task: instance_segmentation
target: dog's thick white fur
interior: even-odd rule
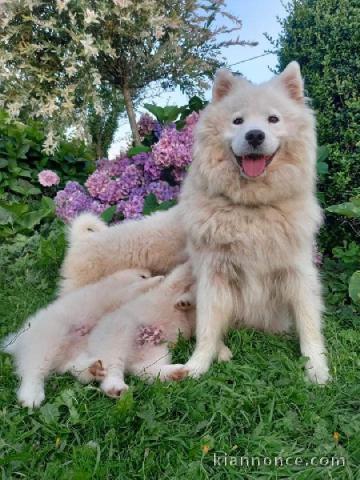
[[[186,236],[178,214],[179,208],[175,207],[169,211],[157,213],[139,221],[135,220],[125,222],[107,229],[107,225],[95,216],[90,214],[83,214],[73,222],[70,232],[70,248],[64,261],[61,273],[63,279],[60,286],[60,293],[64,294],[86,284],[94,282],[107,275],[121,269],[134,268],[148,268],[155,274],[162,274],[167,273],[173,268],[186,260],[185,248],[186,244]]]
[[[324,341],[321,331],[321,288],[317,272],[312,260],[312,249],[315,235],[321,223],[321,212],[315,196],[316,137],[314,115],[304,99],[303,84],[298,64],[294,61],[278,76],[264,84],[254,85],[222,69],[215,78],[212,101],[201,114],[195,133],[194,158],[177,207],[136,222],[131,222],[98,232],[84,240],[73,238],[63,268],[63,291],[78,287],[120,268],[142,266],[158,272],[165,272],[181,260],[185,241],[197,283],[197,343],[194,353],[186,366],[193,377],[206,372],[222,345],[222,337],[231,325],[242,325],[274,331],[284,331],[294,320],[299,335],[302,354],[309,358],[306,367],[310,380],[323,384],[329,379]]]
[[[57,300],[28,319],[17,333],[9,335],[3,343],[4,350],[14,356],[18,375],[21,381],[18,393],[18,401],[25,406],[38,406],[44,398],[44,380],[53,371],[64,372],[67,362],[85,348],[88,333],[93,329],[102,316],[154,287],[161,281],[163,277],[151,277],[150,272],[144,269],[132,269],[118,272],[101,280],[97,283],[85,286]]]

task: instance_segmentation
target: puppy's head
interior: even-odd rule
[[[311,111],[305,101],[299,65],[293,61],[282,73],[268,82],[256,86],[241,77],[236,77],[226,70],[219,70],[215,78],[212,101],[200,117],[195,136],[194,158],[195,168],[205,178],[210,191],[223,194],[245,203],[262,201],[266,203],[270,198],[299,188],[299,176],[305,184],[312,183],[314,175],[315,147],[314,119]]]

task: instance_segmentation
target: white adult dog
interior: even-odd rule
[[[214,85],[212,101],[201,114],[196,130],[192,165],[186,179],[178,206],[167,212],[159,213],[140,221],[128,222],[94,234],[85,240],[73,238],[63,269],[63,291],[67,291],[100,278],[120,268],[143,267],[162,274],[186,258],[185,251],[190,257],[197,283],[197,305],[196,348],[186,367],[192,377],[206,372],[222,346],[222,338],[230,326],[247,326],[274,331],[285,331],[294,320],[299,335],[302,354],[309,358],[306,366],[309,379],[324,384],[329,378],[324,341],[321,331],[321,288],[317,271],[312,261],[314,238],[323,217],[315,196],[316,170],[316,140],[314,116],[304,97],[303,84],[298,63],[292,62],[280,75],[261,85],[255,85],[222,69],[217,73]]]

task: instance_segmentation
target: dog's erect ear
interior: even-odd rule
[[[304,102],[304,86],[299,64],[295,61],[291,61],[287,66],[281,74],[277,78],[285,88],[292,99],[298,102]]]
[[[225,69],[219,69],[216,73],[214,81],[212,92],[212,100],[216,102],[220,100],[230,92],[235,82],[235,78],[229,70]]]

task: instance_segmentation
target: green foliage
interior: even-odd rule
[[[162,107],[152,104],[145,103],[144,106],[149,112],[153,114],[159,123],[164,124],[175,122],[178,129],[183,128],[185,121],[186,117],[190,115],[193,112],[199,112],[206,106],[207,102],[195,95],[196,96],[191,97],[187,105],[181,107],[175,106],[170,106]]]
[[[341,215],[350,218],[355,218],[360,219],[360,195],[355,196],[357,197],[352,197],[349,202],[346,202],[338,205],[334,205],[326,208],[327,211]]]
[[[132,157],[140,153],[147,152],[151,151],[151,148],[147,146],[143,145],[141,145],[134,147],[130,148],[127,152],[127,156],[131,158]]]
[[[319,143],[326,145],[329,152],[327,161],[329,169],[328,176],[321,178],[319,188],[323,195],[324,205],[331,205],[343,202],[351,196],[355,196],[360,193],[360,163],[359,159],[360,135],[359,123],[360,117],[359,75],[360,55],[359,43],[360,21],[360,4],[358,0],[291,0],[287,7],[288,16],[282,22],[282,32],[278,41],[273,41],[279,56],[279,70],[283,69],[289,61],[296,60],[300,63],[307,92],[317,113]],[[350,240],[356,220],[348,217],[339,225],[336,217],[330,216],[327,220],[327,232],[321,236],[324,244],[329,251],[338,242],[338,238],[346,235]]]
[[[115,133],[117,129],[119,116],[124,112],[124,104],[123,99],[119,92],[114,88],[110,87],[103,83],[99,88],[99,92],[102,102],[102,111],[98,113],[94,105],[90,103],[88,110],[88,114],[86,123],[91,139],[91,143],[96,155],[97,159],[106,157],[109,148],[114,138]]]
[[[118,91],[116,96],[124,99],[135,143],[140,142],[134,119],[134,104],[141,96],[150,83],[158,81],[163,89],[173,89],[176,85],[188,93],[202,91],[208,87],[207,81],[218,67],[224,63],[223,52],[226,47],[253,45],[258,43],[246,41],[237,34],[242,28],[242,22],[236,15],[229,13],[225,0],[164,0],[120,1],[111,0],[43,1],[23,0],[19,2],[2,2],[0,25],[0,101],[14,115],[35,116],[46,120],[47,134],[45,145],[50,152],[57,147],[57,134],[67,127],[74,127],[74,134],[82,138],[89,130],[97,146],[103,148],[104,135],[110,134],[114,119],[113,112],[119,104],[108,98]],[[103,128],[101,118],[102,112],[109,113],[109,130]]]
[[[176,204],[176,201],[174,200],[165,201],[161,203],[158,202],[155,195],[151,192],[145,199],[143,210],[143,214],[145,215],[149,215],[157,211],[160,211],[167,210]]]
[[[360,304],[360,271],[355,271],[357,272],[354,272],[350,280],[349,285],[349,295],[354,302]]]
[[[144,106],[149,112],[153,114],[160,123],[164,124],[176,121],[181,112],[181,107],[174,106],[170,106],[162,107],[155,105],[146,103]]]
[[[6,238],[11,237],[17,233],[33,233],[33,229],[44,219],[51,219],[54,214],[54,205],[50,195],[54,194],[53,189],[41,187],[38,180],[38,173],[44,169],[50,169],[59,175],[62,185],[69,180],[85,181],[93,166],[93,153],[81,142],[68,142],[64,141],[59,145],[59,149],[52,155],[45,154],[42,149],[44,134],[41,124],[31,121],[26,125],[18,121],[10,120],[8,116],[4,111],[0,110],[0,238]]]
[[[326,210],[330,212],[350,218],[359,219],[360,217],[360,194],[358,196],[351,198],[350,201],[342,204],[330,206]],[[360,303],[360,271],[355,271],[349,280],[349,297],[356,303]],[[347,264],[350,264],[354,269],[360,267],[360,247],[353,242],[349,245],[352,247],[350,251],[350,262],[348,261],[349,255],[344,257]],[[341,249],[335,249],[334,250],[335,255],[341,255]],[[355,255],[351,255],[351,251],[355,251]]]

